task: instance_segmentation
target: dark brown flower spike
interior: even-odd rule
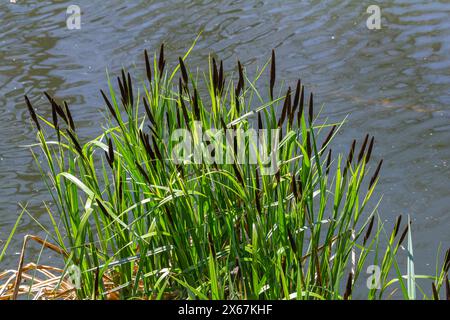
[[[188,83],[188,75],[187,70],[184,63],[182,58],[180,56],[179,59],[179,63],[182,77],[184,86],[187,87]]]
[[[96,200],[97,204],[100,209],[104,214],[106,216],[110,218],[110,219],[114,219],[113,218],[106,209],[99,199],[96,198]]]
[[[123,187],[122,178],[119,174],[118,183],[117,182],[118,187],[118,195],[119,203],[121,203],[123,198]]]
[[[146,113],[147,116],[149,120],[153,126],[156,126],[156,122],[153,115],[149,105],[145,96],[143,98],[143,102]]]
[[[352,163],[355,149],[356,144],[356,140],[353,140],[352,143],[347,159],[348,166],[349,165]]]
[[[301,179],[297,181],[298,185],[298,197],[300,198],[302,196],[303,192],[303,184]]]
[[[159,148],[156,142],[155,136],[153,135],[152,134],[153,149],[157,157],[160,161],[161,162],[163,163],[163,158]]]
[[[68,130],[66,131],[70,138],[72,142],[73,143],[76,150],[79,154],[80,156],[84,158],[84,154],[83,153],[82,148],[79,143],[75,136],[72,134],[70,130]]]
[[[312,123],[313,119],[314,107],[314,103],[313,94],[311,91],[310,95],[309,104],[309,122]]]
[[[310,135],[308,132],[306,139],[306,149],[309,160],[311,157],[312,151],[311,146]]]
[[[236,90],[236,96],[239,96],[241,92],[244,88],[244,80],[243,69],[240,61],[238,59],[238,68],[239,78],[237,86],[235,92]]]
[[[332,151],[330,148],[327,156],[326,167],[326,175],[330,174],[329,173],[329,171],[331,163],[331,157]]]
[[[162,43],[160,49],[159,60],[158,64],[159,74],[159,78],[161,78],[164,70],[165,65],[164,50],[164,43]]]
[[[300,126],[301,120],[303,112],[304,106],[304,87],[302,84],[301,89],[300,100],[299,104],[299,108],[297,118],[298,116],[297,121],[299,128]]]
[[[53,103],[51,104],[52,108],[52,117],[53,123],[55,130],[57,130],[58,132],[59,127],[58,122],[58,118],[56,109]]]
[[[404,240],[405,239],[410,226],[410,224],[407,224],[404,229],[398,242],[398,245],[396,246],[401,246]]]
[[[218,88],[217,88],[220,92],[220,87],[223,80],[223,75],[224,77],[223,71],[224,73],[223,68],[223,62],[224,61],[220,60],[218,76]]]
[[[255,183],[256,185],[254,191],[255,201],[257,210],[260,215],[262,212],[260,200],[260,179],[258,171],[258,168],[255,168]]]
[[[184,119],[186,125],[188,126],[190,121],[188,112],[186,107],[184,103],[182,92],[182,90],[181,77],[179,80],[179,99],[180,107],[181,107]]]
[[[25,99],[30,115],[38,130],[39,131],[41,130],[40,123],[39,125],[38,119],[34,110],[27,96],[28,95],[25,95]]]
[[[108,163],[111,168],[113,168],[114,158],[114,152],[112,142],[113,141],[109,138],[107,138],[108,142],[108,149],[107,153],[105,150],[105,155]]]
[[[150,83],[151,83],[151,79],[152,77],[150,61],[148,55],[147,51],[145,48],[144,52],[146,68],[146,72],[147,78],[149,82]]]
[[[370,236],[373,226],[374,222],[374,218],[376,217],[372,216],[369,223],[366,233],[364,237],[363,244],[365,245]]]
[[[198,94],[196,89],[194,89],[194,94],[192,98],[192,105],[194,113],[195,120],[199,120],[200,118],[200,111],[198,103]]]
[[[365,161],[367,164],[370,160],[371,155],[374,143],[374,138],[372,135],[371,141],[370,141],[366,157],[365,156]]]
[[[66,101],[63,101],[64,106],[66,115],[67,115],[69,127],[72,131],[75,131],[75,127],[74,123],[70,110]]]
[[[278,122],[278,127],[282,127],[286,118],[286,116],[288,113],[291,107],[291,88],[289,87],[286,94],[285,98],[281,115]]]
[[[140,173],[145,179],[148,183],[151,183],[150,179],[147,173],[146,172],[136,160],[135,163],[135,164],[137,168]]]
[[[297,192],[297,187],[295,173],[292,175],[291,182],[291,191],[293,194],[295,196]]]
[[[172,215],[166,205],[164,208],[166,214],[167,214],[169,221],[169,222],[173,228],[174,224]]]
[[[291,88],[289,85],[288,90],[289,94],[287,94],[286,99],[288,100],[286,112],[286,118],[288,119],[288,123],[291,116],[292,109],[292,105]]]
[[[235,103],[237,114],[240,114],[240,104],[239,100],[238,95],[235,95]]]
[[[238,68],[239,78],[238,83],[235,89],[235,103],[238,115],[239,113],[240,115],[240,106],[239,97],[244,86],[244,78],[243,73],[242,66],[239,60],[238,61]]]
[[[124,93],[124,97],[125,104],[128,104],[129,102],[129,93],[128,82],[125,74],[125,70],[123,68],[121,71],[122,78],[122,82],[121,80],[123,87]]]
[[[105,102],[110,112],[117,122],[119,122],[117,115],[112,105],[108,99],[103,91],[104,90],[100,90],[100,91]]]
[[[134,100],[132,84],[130,73],[127,73],[128,83],[127,88],[128,86],[128,96],[130,105],[132,108],[134,104]]]
[[[112,139],[108,139],[108,152],[109,158],[112,164],[114,161],[114,151],[112,141]]]
[[[358,157],[358,163],[357,161],[358,165],[361,161],[364,155],[365,149],[368,141],[369,135],[370,134],[366,134],[365,138],[361,147]]]
[[[297,254],[297,248],[294,237],[293,237],[291,232],[289,228],[287,229],[288,237],[289,241],[291,246],[294,253]]]
[[[148,155],[151,160],[155,160],[156,158],[154,153],[150,145],[149,138],[148,134],[143,133],[142,130],[139,130],[139,132],[140,138]],[[151,162],[152,164],[153,166],[153,162]]]
[[[125,70],[123,68],[121,71],[121,78],[119,77],[117,78],[119,87],[121,93],[121,97],[122,103],[126,109],[129,105],[132,107],[134,102],[133,99],[132,85],[131,81],[131,77],[129,73],[125,74]]]
[[[343,177],[346,177],[348,170],[351,166],[352,161],[355,147],[356,143],[356,140],[353,140],[352,143],[351,147],[347,156],[346,165],[343,172]]]
[[[298,79],[296,86],[296,90],[294,98],[294,103],[293,107],[294,107],[293,111],[295,112],[297,107],[298,107],[300,96],[302,89],[301,83],[301,79]]]
[[[258,191],[255,188],[255,201],[256,207],[258,214],[260,214],[261,216],[262,210],[260,200],[260,196]]]
[[[321,150],[323,150],[327,145],[331,139],[336,128],[336,125],[333,125],[332,129],[331,129],[323,143],[320,149]]]
[[[433,299],[436,300],[440,300],[439,297],[439,293],[438,295],[437,289],[434,282],[432,282],[432,289]]]
[[[139,133],[139,135],[141,142],[144,146],[148,155],[152,154],[148,151],[152,149],[149,146],[149,139],[147,134],[145,134],[140,128]],[[153,159],[153,153],[152,156],[149,158]]]
[[[300,78],[297,82],[296,89],[293,102],[292,109],[289,116],[289,124],[292,128],[293,121],[295,117],[295,114],[297,110],[299,102],[301,90],[301,81]]]
[[[152,127],[148,125],[147,126],[151,132],[152,136],[153,137],[154,137],[159,140],[161,140],[160,137],[153,127]]]
[[[343,298],[343,300],[348,300],[352,292],[352,279],[353,275],[350,271],[347,281],[346,288]]]
[[[218,82],[217,93],[220,94],[223,92],[225,81],[224,71],[223,66],[223,62],[221,59],[220,64],[218,78]]]
[[[125,107],[125,108],[127,107],[127,103],[126,103],[128,99],[127,96],[126,91],[123,84],[121,79],[119,78],[121,77],[117,77],[117,78],[119,89],[121,93],[121,99],[122,103]]]
[[[219,78],[217,66],[214,56],[212,59],[213,68],[212,73],[213,71],[213,89],[214,93],[216,93],[218,88]]]
[[[275,52],[273,49],[272,52],[271,64],[270,75],[270,97],[272,101],[274,97],[273,92],[274,87],[276,78],[276,67],[275,56]]]
[[[52,109],[55,109],[58,115],[67,123],[68,123],[67,117],[66,116],[62,108],[59,104],[57,104],[54,98],[50,96],[47,92],[44,92],[44,94],[47,98],[50,103],[51,103]]]
[[[370,190],[371,188],[375,182],[377,178],[383,162],[383,159],[381,159],[379,163],[375,172],[370,181],[369,188]]]
[[[255,171],[255,177],[256,191],[260,191],[260,179],[258,171],[258,169],[256,166]]]
[[[403,216],[399,215],[396,220],[396,222],[394,226],[393,233],[393,237],[395,238],[397,236],[399,228],[400,228],[401,221]]]
[[[291,180],[291,190],[295,199],[298,200],[300,198],[301,194],[295,174],[294,174]]]
[[[262,119],[261,112],[258,112],[258,129],[259,131],[263,129],[263,124]]]

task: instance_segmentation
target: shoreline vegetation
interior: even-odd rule
[[[32,153],[55,205],[46,206],[51,226],[43,227],[46,239],[30,235],[25,237],[18,268],[0,273],[0,299],[351,299],[356,289],[366,299],[386,299],[395,294],[405,299],[443,299],[450,296],[448,273],[450,263],[449,250],[434,276],[415,275],[410,221],[398,216],[390,234],[377,214],[376,205],[370,211],[366,208],[377,184],[382,164],[371,161],[375,138],[367,135],[359,141],[353,140],[346,155],[334,154],[331,149],[335,136],[344,123],[328,123],[314,105],[314,93],[307,93],[300,80],[290,88],[277,83],[275,52],[251,80],[243,65],[238,61],[235,75],[225,75],[222,61],[209,57],[207,73],[191,73],[187,58],[196,42],[170,71],[162,45],[152,60],[145,50],[145,78],[139,91],[126,69],[114,81],[108,77],[108,90],[100,92],[107,108],[106,124],[101,135],[85,143],[80,140],[68,105],[45,92],[52,111],[51,121],[38,115],[27,96],[25,101],[37,132],[37,142],[31,146]],[[64,269],[25,261],[26,247],[30,240],[40,243],[42,250],[53,250],[64,262]],[[182,161],[176,161],[174,153],[181,144],[171,139],[177,130],[187,131],[194,150],[184,149]],[[265,172],[265,153],[277,155],[273,172]],[[396,258],[403,251],[407,257],[407,272],[401,271]],[[247,139],[246,133],[253,129],[259,139],[262,130],[268,134],[264,141]],[[1,261],[14,234],[15,226],[0,255]],[[428,288],[421,288],[416,279],[427,281]],[[261,85],[262,75],[268,75],[270,83]],[[197,133],[197,124],[209,135]],[[216,161],[227,153],[228,161]],[[374,271],[369,284],[367,270]]]

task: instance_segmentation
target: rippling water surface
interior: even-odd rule
[[[14,4],[2,0],[0,7],[0,241],[6,239],[20,211],[19,203],[26,204],[34,217],[46,219],[42,200],[49,200],[45,187],[40,181],[38,170],[28,149],[21,147],[34,141],[35,135],[31,128],[22,95],[28,94],[41,114],[50,116],[50,109],[42,94],[45,89],[69,101],[82,136],[88,137],[99,132],[103,120],[99,88],[106,88],[106,69],[114,75],[123,66],[135,71],[136,78],[143,75],[142,55],[144,48],[156,51],[162,41],[166,43],[168,63],[175,64],[202,29],[200,39],[189,59],[189,66],[204,67],[210,52],[223,58],[228,71],[234,69],[237,57],[251,70],[267,62],[272,48],[277,50],[278,79],[294,82],[300,76],[308,88],[315,92],[317,103],[325,105],[324,115],[337,121],[349,115],[348,122],[336,141],[342,150],[346,149],[353,138],[361,139],[368,132],[375,135],[377,144],[375,159],[384,158],[384,166],[376,197],[384,196],[379,211],[390,227],[397,214],[410,214],[413,219],[417,273],[432,272],[440,243],[446,248],[450,245],[450,167],[450,3],[446,1],[377,1],[382,11],[382,30],[369,30],[366,26],[366,9],[373,1],[138,1],[76,1],[82,11],[82,30],[67,30],[66,25],[66,9],[70,2],[19,0]],[[16,264],[22,236],[26,233],[36,233],[39,227],[28,217],[21,223],[8,255],[1,266],[11,267]]]

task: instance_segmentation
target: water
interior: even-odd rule
[[[308,90],[314,90],[317,104],[325,104],[324,115],[338,121],[349,115],[348,122],[336,141],[344,151],[354,138],[362,139],[367,132],[376,136],[375,162],[384,157],[384,165],[376,197],[384,196],[379,211],[390,228],[398,214],[412,215],[417,273],[432,273],[439,245],[446,249],[450,244],[449,184],[450,170],[450,3],[446,1],[378,1],[382,11],[381,30],[369,30],[366,26],[366,9],[373,1],[208,1],[93,1],[77,0],[82,11],[82,30],[68,30],[65,21],[68,2],[19,0],[14,4],[2,0],[0,7],[0,116],[0,239],[5,241],[21,210],[19,204],[26,205],[33,218],[45,220],[46,215],[42,200],[49,200],[29,150],[20,146],[32,143],[35,138],[23,100],[24,93],[30,97],[40,114],[50,117],[50,108],[41,93],[46,90],[68,100],[82,136],[87,137],[99,132],[103,119],[99,111],[104,109],[98,90],[106,87],[106,70],[115,75],[122,66],[131,69],[136,76],[143,76],[143,49],[157,50],[162,40],[166,44],[168,64],[174,65],[199,32],[203,32],[188,62],[191,67],[204,66],[209,53],[216,54],[223,59],[227,70],[234,70],[237,57],[251,70],[267,62],[272,48],[276,48],[278,77],[292,83],[300,76]],[[16,265],[23,235],[27,233],[43,233],[28,216],[20,225],[7,256],[0,265],[2,269]]]

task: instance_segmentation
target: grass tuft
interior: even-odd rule
[[[384,229],[370,200],[379,177],[382,159],[374,170],[368,166],[375,140],[366,135],[359,149],[357,161],[353,161],[357,142],[353,140],[347,157],[330,152],[333,140],[343,123],[329,123],[314,114],[314,95],[310,93],[307,116],[303,113],[305,89],[300,80],[296,82],[294,95],[291,87],[279,89],[286,95],[275,97],[274,90],[276,79],[275,51],[272,51],[268,86],[257,89],[265,68],[251,80],[244,65],[237,61],[237,79],[225,74],[223,62],[209,59],[207,73],[194,75],[188,68],[187,55],[179,58],[173,71],[166,62],[165,49],[161,44],[160,52],[151,59],[144,50],[146,80],[138,90],[129,72],[123,69],[117,79],[118,90],[108,81],[108,91],[100,90],[108,112],[105,128],[100,136],[83,143],[76,133],[72,115],[66,103],[60,105],[46,92],[52,111],[52,122],[37,116],[27,96],[25,101],[37,130],[38,146],[47,163],[37,163],[55,203],[49,212],[54,230],[48,233],[51,239],[38,242],[61,254],[66,266],[60,273],[60,285],[51,287],[56,296],[62,297],[61,286],[73,293],[67,297],[83,299],[141,298],[148,299],[348,299],[362,291],[369,299],[380,298],[393,283],[399,284],[406,299],[413,288],[405,289],[395,258],[409,227],[403,233],[399,242],[393,245],[401,223],[398,219],[384,252],[379,242]],[[380,265],[381,275],[379,288],[364,288],[366,269],[368,265]],[[0,287],[5,296],[15,298],[23,292],[14,284],[23,275],[22,259],[15,278]],[[73,287],[67,281],[67,272],[73,265],[80,270],[80,287]],[[438,292],[446,278],[442,275],[433,278],[433,293]],[[276,155],[273,171],[268,170],[266,153]],[[191,138],[180,145],[180,130]],[[253,131],[259,139],[268,134],[264,142],[248,138]],[[448,253],[443,271],[448,271]],[[53,129],[59,140],[52,141]],[[57,276],[46,274],[53,282]],[[388,279],[393,272],[397,274],[393,280]],[[359,282],[362,289],[354,290]],[[373,171],[371,179],[366,178]]]

